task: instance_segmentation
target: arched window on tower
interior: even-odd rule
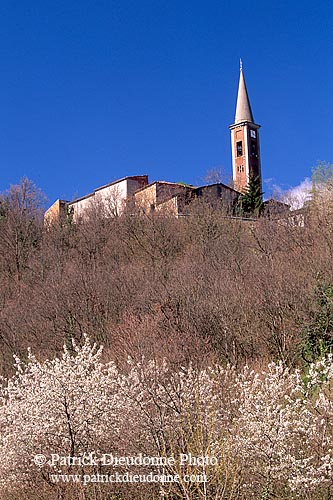
[[[251,155],[255,157],[257,157],[257,145],[256,141],[252,140],[251,141]]]

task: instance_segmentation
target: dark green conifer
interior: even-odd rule
[[[263,193],[261,190],[259,179],[251,175],[246,190],[239,196],[235,211],[237,216],[248,217],[258,217],[261,215],[263,208],[263,204],[262,197]]]

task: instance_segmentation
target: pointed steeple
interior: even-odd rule
[[[242,192],[246,189],[251,178],[256,179],[261,191],[261,170],[260,147],[259,134],[260,124],[255,124],[250,104],[247,91],[243,72],[242,61],[240,61],[240,73],[236,108],[235,123],[229,126],[231,134],[233,172],[233,178],[236,189]]]
[[[240,60],[240,76],[239,81],[237,101],[235,119],[235,123],[239,123],[247,121],[248,122],[254,122],[253,116],[250,104],[246,86],[242,65],[242,60]]]

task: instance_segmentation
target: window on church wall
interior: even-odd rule
[[[239,157],[243,155],[243,152],[242,141],[238,141],[236,144],[236,147],[237,157]]]
[[[244,165],[239,165],[237,168],[238,173],[244,172]]]

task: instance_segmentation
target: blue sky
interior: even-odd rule
[[[239,57],[243,59],[244,71],[255,121],[261,125],[262,170],[266,194],[275,185],[286,189],[299,184],[311,174],[311,169],[321,159],[332,163],[333,17],[333,1],[241,0],[171,1],[149,0],[37,0],[27,1],[2,0],[0,4],[0,192],[26,176],[45,192],[51,204],[57,197],[68,199],[86,194],[96,187],[126,175],[149,174],[150,180],[182,181],[200,184],[209,170],[222,168],[227,179],[231,176],[230,125],[234,118],[239,72]]]

